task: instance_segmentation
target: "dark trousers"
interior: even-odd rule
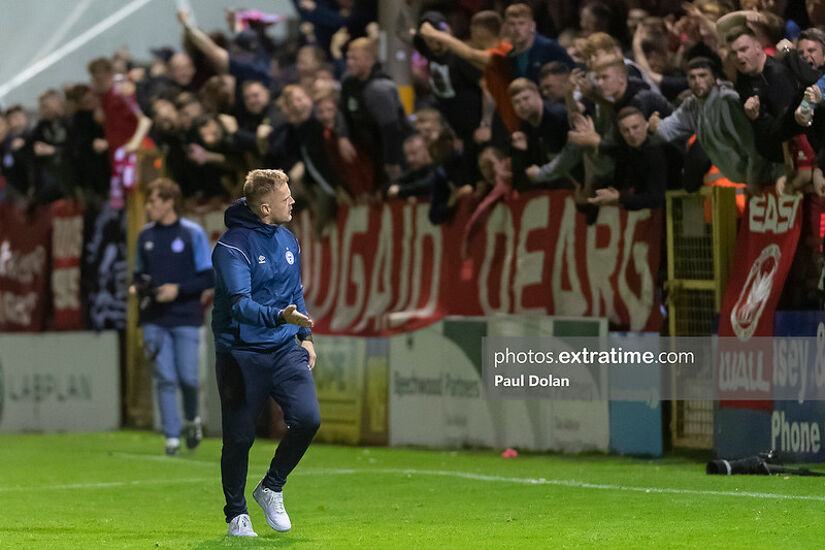
[[[222,482],[226,501],[224,511],[228,522],[237,515],[248,513],[244,493],[247,475],[249,450],[254,442],[256,421],[269,395],[281,406],[288,431],[279,444],[263,482],[264,486],[275,491],[281,491],[287,476],[299,462],[320,425],[320,413],[313,378],[308,366],[308,352],[296,343],[289,342],[277,350],[264,352],[234,350],[229,353],[217,353],[216,370],[222,410],[223,443],[221,461]]]

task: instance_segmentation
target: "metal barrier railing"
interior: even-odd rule
[[[142,331],[138,326],[138,302],[135,296],[129,295],[127,305],[127,318],[124,383],[125,391],[125,413],[124,424],[129,427],[142,428],[150,428],[153,424],[153,410],[151,384],[152,377],[151,368],[144,354],[143,348]],[[137,153],[136,179],[134,187],[129,194],[126,201],[127,249],[127,263],[131,281],[131,275],[135,271],[137,253],[136,246],[138,236],[146,222],[145,209],[145,185],[163,174],[163,159],[158,149],[144,149]]]
[[[681,191],[669,191],[666,198],[668,279],[666,283],[669,330],[670,336],[709,336],[715,333],[715,320],[721,308],[736,243],[737,225],[736,188],[706,186],[696,193]],[[673,401],[670,427],[673,446],[710,449],[713,445],[713,401]]]

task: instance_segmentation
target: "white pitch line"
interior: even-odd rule
[[[188,465],[193,464],[201,466],[220,467],[220,458],[218,457],[211,461],[188,458],[184,459],[162,455],[151,455],[135,453],[130,453],[114,452],[110,454],[117,457],[161,462],[173,465]]]
[[[138,480],[111,482],[89,483],[62,484],[36,487],[15,486],[11,487],[0,487],[0,492],[27,491],[42,490],[46,489],[50,490],[114,488],[123,487],[131,487],[145,485],[161,485],[187,483],[215,482],[214,478],[185,478],[183,479],[155,480]]]
[[[825,496],[795,495],[741,491],[724,491],[630,486],[590,483],[574,480],[493,476],[466,472],[446,470],[430,470],[387,468],[349,469],[318,469],[307,468],[296,470],[292,475],[301,476],[328,475],[376,474],[399,475],[415,475],[459,478],[485,482],[530,485],[545,485],[587,489],[663,494],[709,496],[737,497],[825,502]],[[106,483],[100,484],[77,484],[48,487],[53,489],[98,488],[132,485],[200,482],[213,480],[202,478],[163,481],[157,480]],[[177,461],[173,458],[127,453],[114,453],[120,457],[162,461],[167,463],[184,465],[193,464],[215,466],[216,463],[199,460],[185,460]],[[28,490],[33,488],[0,488],[0,492],[14,490]]]
[[[456,471],[404,469],[363,469],[309,470],[300,471],[306,475],[329,475],[352,474],[383,474],[421,475],[450,477],[454,477],[479,481],[533,485],[548,485],[590,489],[666,494],[685,494],[705,496],[723,496],[780,499],[780,500],[801,500],[825,502],[825,496],[793,495],[769,493],[761,493],[745,491],[724,491],[647,487],[640,487],[590,483],[573,480],[563,480],[539,478],[525,478],[493,476]]]

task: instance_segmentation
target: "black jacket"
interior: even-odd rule
[[[94,112],[90,110],[78,110],[71,116],[66,151],[71,177],[71,186],[93,192],[101,198],[105,198],[109,191],[111,172],[107,152],[96,153],[93,148],[94,139],[104,139],[103,127],[94,118]]]
[[[525,174],[525,169],[532,165],[541,166],[551,161],[561,150],[567,142],[567,133],[569,129],[566,108],[561,104],[552,104],[545,101],[540,123],[535,127],[527,121],[521,121],[520,130],[527,136],[527,150],[523,151],[513,148],[511,150],[513,169],[513,187],[518,190],[540,187],[545,188],[571,188],[573,184],[566,179],[555,180],[538,185],[529,183]],[[580,168],[574,177],[581,182]]]
[[[303,162],[309,179],[313,186],[330,196],[334,198],[336,190],[340,185],[341,174],[336,174],[326,155],[323,140],[324,128],[314,115],[307,120],[298,125],[293,127],[292,140],[293,146],[297,148],[296,154]]]
[[[756,149],[767,159],[779,163],[783,162],[782,143],[804,130],[794,121],[793,112],[801,99],[803,90],[794,78],[792,73],[783,63],[767,57],[762,73],[751,75],[738,74],[735,88],[743,105],[751,96],[758,96],[760,103],[759,116],[750,122],[754,129]]]
[[[35,199],[42,203],[48,203],[65,196],[69,188],[70,178],[67,174],[67,163],[66,148],[69,130],[69,121],[65,116],[50,120],[41,119],[29,135],[26,147],[31,150],[32,182],[35,188]],[[34,145],[37,141],[53,146],[55,153],[47,156],[39,156],[34,153]]]
[[[420,35],[415,35],[414,46],[429,62],[429,72],[430,88],[437,101],[439,110],[456,133],[459,138],[466,142],[472,140],[474,131],[479,127],[482,115],[482,92],[479,84],[482,72],[450,50],[442,55],[435,55],[426,45]]]
[[[343,80],[340,103],[340,108],[345,118],[348,135],[359,149],[367,152],[373,156],[376,174],[376,182],[383,182],[384,164],[401,165],[403,160],[402,143],[411,130],[393,80],[381,71],[380,66],[376,64],[366,82],[350,76]]]
[[[616,150],[615,187],[620,193],[619,204],[627,210],[635,210],[660,207],[664,205],[665,193],[669,178],[674,177],[669,166],[668,144],[654,137],[648,139],[638,148],[633,148],[626,145]]]
[[[399,191],[398,196],[401,198],[407,198],[413,196],[426,196],[430,195],[438,177],[436,174],[436,166],[429,165],[415,170],[408,170],[401,175],[395,183],[399,185]]]

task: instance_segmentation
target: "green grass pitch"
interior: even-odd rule
[[[76,435],[0,435],[0,548],[321,548],[451,549],[456,548],[825,548],[825,478],[743,476],[725,477],[705,476],[703,464],[682,459],[647,460],[601,456],[523,455],[515,459],[503,459],[494,451],[462,452],[313,445],[285,487],[285,500],[294,528],[284,535],[270,530],[250,493],[268,465],[275,444],[259,438],[252,450],[247,492],[251,517],[259,538],[248,540],[227,540],[219,473],[220,441],[207,438],[199,449],[175,458],[162,457],[162,437],[147,432],[124,432]]]

